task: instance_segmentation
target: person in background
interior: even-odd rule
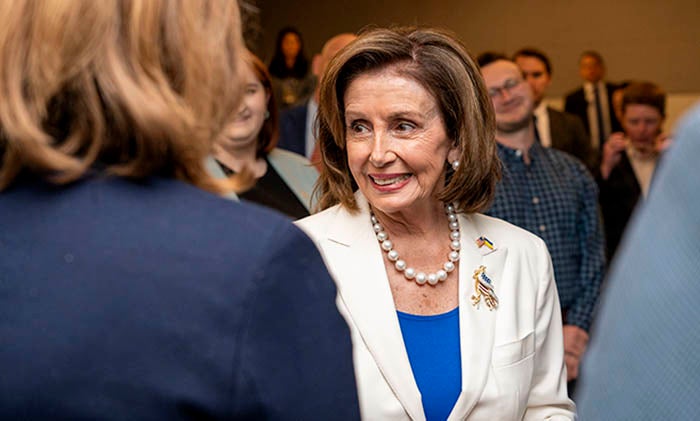
[[[661,132],[665,116],[666,93],[652,82],[632,82],[624,90],[622,96],[622,124],[625,132],[613,133],[604,146],[598,182],[600,191],[600,201],[605,229],[608,259],[612,260],[627,225],[639,200],[648,196],[654,172],[664,150],[670,145],[671,137]]]
[[[547,105],[544,100],[547,89],[551,83],[552,69],[550,61],[544,52],[534,48],[522,48],[513,55],[513,60],[522,71],[524,79],[532,88],[535,109],[533,113],[536,119],[536,126],[539,142],[546,147],[553,147],[568,153],[578,158],[592,171],[597,167],[596,154],[592,148],[584,127],[580,119],[575,115],[557,110]]]
[[[580,360],[585,351],[589,336],[589,330],[605,267],[604,236],[599,213],[598,192],[595,180],[580,161],[568,154],[552,148],[543,148],[536,140],[533,118],[533,100],[530,86],[525,82],[517,65],[503,55],[495,53],[484,53],[477,58],[495,111],[498,153],[504,167],[504,176],[496,189],[494,201],[486,213],[492,216],[504,219],[541,237],[547,245],[552,257],[554,272],[564,317],[563,335],[567,378],[571,381],[577,379]],[[569,394],[573,393],[574,383],[569,382]]]
[[[298,30],[292,27],[285,27],[278,32],[274,53],[269,66],[269,71],[272,77],[274,95],[278,100],[278,108],[282,110],[303,103],[312,93],[316,82],[310,71],[308,58],[305,54],[302,36]]]
[[[679,126],[674,146],[667,152],[655,175],[654,186],[645,202],[638,208],[612,265],[593,329],[593,338],[583,366],[583,376],[576,395],[582,420],[692,420],[700,414],[700,358],[697,350],[700,345],[700,336],[697,327],[700,322],[700,285],[697,281],[700,277],[700,221],[697,211],[700,206],[700,172],[696,170],[700,155],[700,108],[695,107]]]
[[[597,51],[586,51],[581,54],[579,62],[579,73],[584,82],[583,86],[566,95],[565,100],[565,111],[580,117],[590,137],[592,148],[595,152],[598,163],[599,162],[603,145],[611,133],[621,130],[620,123],[614,113],[612,102],[612,94],[616,87],[614,84],[604,81],[606,68],[602,57]]]
[[[338,305],[351,327],[361,412],[366,420],[574,419],[574,405],[566,396],[561,317],[550,259],[544,241],[508,223],[477,213],[491,201],[501,168],[496,151],[493,111],[477,66],[454,36],[436,29],[370,29],[331,59],[322,82],[319,107],[319,142],[324,165],[319,181],[323,211],[297,222],[319,245],[338,286]]]
[[[291,108],[282,112],[280,118],[280,136],[279,147],[305,156],[311,159],[316,149],[316,135],[314,129],[318,106],[319,97],[320,81],[327,65],[335,54],[356,38],[356,34],[342,33],[331,37],[324,45],[320,54],[314,57],[312,70],[318,81],[313,95],[303,104]]]
[[[333,304],[336,290],[314,243],[286,219],[257,206],[233,202],[218,196],[229,184],[210,178],[203,164],[214,140],[237,107],[241,91],[240,63],[243,52],[238,4],[225,0],[39,1],[0,2],[0,92],[0,291],[0,420],[112,420],[359,419],[348,327]]]
[[[294,219],[309,215],[312,204],[312,196],[314,185],[318,177],[318,173],[308,160],[302,156],[276,147],[278,136],[278,113],[272,89],[270,75],[261,60],[250,52],[245,52],[244,57],[245,66],[241,70],[241,78],[245,87],[241,105],[214,144],[213,156],[219,166],[213,173],[221,177],[231,177],[235,183],[239,198],[266,206],[281,212]]]

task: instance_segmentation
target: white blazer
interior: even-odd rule
[[[504,221],[478,214],[463,215],[459,216],[462,241],[459,264],[459,314],[462,378],[462,390],[448,420],[574,420],[576,407],[567,396],[560,308],[549,255],[543,240]],[[296,222],[316,242],[338,287],[337,306],[350,326],[354,347],[354,361],[362,418],[366,420],[425,420],[420,393],[414,378],[405,347],[379,244],[372,229],[367,200],[358,192],[356,196],[361,212],[352,214],[339,205]],[[490,311],[482,300],[478,308],[473,306],[470,298],[475,292],[473,274],[481,265],[485,266],[499,300],[498,309]],[[483,235],[494,243],[494,249],[477,246],[474,240]]]

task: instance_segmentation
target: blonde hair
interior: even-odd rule
[[[220,191],[222,187],[205,172],[204,161],[212,143],[237,105],[240,92],[238,81],[239,55],[243,48],[237,2],[225,0],[97,0],[45,1],[14,0],[0,2],[0,154],[0,190],[7,188],[23,170],[60,185],[79,179],[89,168],[120,176],[141,178],[153,175],[176,178],[212,191]]]
[[[398,28],[394,29],[374,29],[362,34],[338,54],[330,63],[321,81],[319,108],[317,120],[319,142],[323,165],[317,187],[320,194],[319,208],[324,209],[339,203],[351,211],[358,210],[353,193],[358,187],[349,170],[345,141],[344,93],[354,79],[363,74],[389,68],[420,83],[435,98],[449,137],[461,150],[459,170],[453,172],[449,165],[445,165],[447,183],[437,199],[447,203],[457,203],[460,212],[474,212],[484,210],[492,201],[501,172],[495,139],[495,119],[491,101],[477,65],[467,53],[462,44],[451,34],[437,29]]]

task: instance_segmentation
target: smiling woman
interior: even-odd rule
[[[476,64],[452,35],[436,29],[376,29],[362,34],[331,60],[321,84],[318,123],[323,166],[319,183],[321,212],[297,222],[321,247],[339,289],[338,306],[350,324],[355,348],[354,361],[363,419],[425,420],[490,419],[573,419],[573,405],[565,393],[561,319],[549,257],[542,240],[507,223],[479,214],[491,201],[501,172],[494,139],[495,125],[492,103]],[[515,89],[508,83],[497,94]]]
[[[241,104],[231,117],[222,134],[214,144],[213,155],[217,165],[213,165],[215,175],[228,176],[236,187],[240,198],[263,205],[281,212],[294,219],[308,216],[312,203],[313,186],[319,174],[306,158],[297,154],[276,148],[278,136],[278,113],[270,74],[261,60],[250,52],[245,53],[245,64],[242,69],[243,97]]]
[[[448,139],[437,104],[432,95],[415,80],[401,76],[400,68],[390,67],[381,71],[360,75],[350,85],[345,94],[348,164],[354,179],[372,205],[376,214],[393,214],[405,212],[426,212],[434,205],[434,198],[445,183],[444,163],[456,161],[459,157],[459,147]]]

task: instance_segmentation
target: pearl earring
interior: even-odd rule
[[[456,160],[452,162],[451,165],[453,169],[454,170],[456,171],[459,167],[460,165],[460,161],[458,160]]]

